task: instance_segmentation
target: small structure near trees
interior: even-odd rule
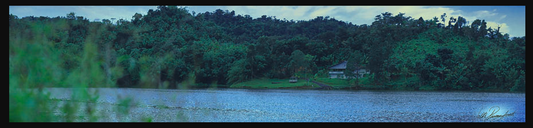
[[[352,78],[349,76],[345,75],[345,71],[347,67],[347,61],[343,61],[343,62],[333,66],[328,69],[330,69],[329,74],[330,78],[338,78],[343,79]],[[370,71],[369,71],[358,66],[357,65],[356,70],[353,71],[353,74],[355,74],[355,77],[359,78],[363,77],[364,74],[370,74]]]
[[[292,76],[289,80],[290,83],[296,83],[297,82],[297,78],[293,76],[293,78]]]

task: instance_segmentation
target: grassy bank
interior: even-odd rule
[[[429,86],[422,86],[418,89],[414,89],[417,88],[412,86],[407,86],[409,82],[413,82],[414,79],[406,79],[388,83],[390,84],[376,85],[371,82],[369,77],[365,77],[357,80],[353,79],[351,80],[342,79],[320,78],[313,79],[313,80],[330,86],[334,89],[339,90],[406,90],[413,91],[411,90],[434,91],[438,89]],[[259,79],[254,79],[247,81],[231,85],[230,88],[260,89],[315,89],[320,87],[319,85],[309,82],[309,83],[304,79],[300,79],[295,83],[289,83],[289,79],[277,79],[261,78]]]
[[[310,83],[308,84],[306,80],[300,79],[295,83],[291,83],[290,84],[289,79],[275,79],[262,78],[258,79],[255,79],[248,81],[235,84],[231,85],[230,88],[243,88],[262,89],[285,89],[289,88],[294,89],[304,89],[320,87],[317,85],[313,85]]]
[[[261,78],[259,79],[255,79],[235,84],[231,85],[230,88],[240,88],[263,89],[312,89],[319,88],[320,86],[310,82],[308,83],[306,79],[298,79],[298,82],[294,83],[290,83],[288,79],[275,79]],[[368,84],[367,80],[365,79],[359,79],[359,81],[351,80],[349,81],[342,79],[319,78],[313,80],[330,86],[334,89],[380,89],[372,85],[361,85],[364,84]],[[353,83],[358,82],[357,86]]]

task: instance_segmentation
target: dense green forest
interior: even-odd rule
[[[234,11],[223,10],[201,13],[190,12],[186,9],[173,6],[160,6],[155,10],[149,10],[146,15],[135,13],[130,21],[119,19],[104,19],[100,22],[90,21],[82,16],[67,12],[66,16],[50,17],[19,17],[9,14],[9,72],[10,86],[39,87],[69,87],[73,86],[94,87],[137,87],[160,88],[199,87],[219,86],[228,87],[233,84],[253,79],[264,78],[286,79],[292,76],[307,77],[327,77],[328,67],[345,60],[370,70],[371,85],[419,90],[480,90],[525,91],[525,37],[513,37],[499,32],[499,28],[488,28],[484,20],[455,17],[436,16],[432,19],[414,18],[401,13],[395,15],[388,12],[377,14],[370,25],[365,24],[357,25],[325,16],[319,16],[313,19],[300,21],[287,20],[265,15],[254,19],[248,15],[235,15]]]

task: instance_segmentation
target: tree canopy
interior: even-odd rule
[[[449,21],[446,25],[439,22],[437,15],[433,19],[413,18],[404,13],[394,14],[387,12],[376,15],[372,24],[356,25],[325,16],[320,16],[307,21],[296,21],[277,18],[265,15],[255,19],[247,15],[238,15],[233,11],[218,9],[212,12],[192,14],[185,8],[160,5],[157,9],[148,11],[146,15],[138,13],[133,14],[131,21],[102,19],[102,22],[91,22],[81,16],[67,12],[65,17],[19,17],[9,14],[10,44],[10,60],[16,55],[21,44],[30,43],[38,36],[44,36],[44,40],[48,41],[58,53],[59,67],[65,73],[77,72],[99,68],[103,75],[102,81],[108,85],[117,85],[121,87],[174,87],[182,85],[203,87],[212,84],[227,87],[231,84],[262,77],[275,78],[288,78],[297,74],[304,76],[325,75],[329,66],[348,60],[353,60],[374,73],[373,84],[378,85],[403,86],[416,89],[432,88],[446,90],[471,90],[475,89],[520,90],[525,89],[525,37],[513,37],[500,33],[499,28],[487,28],[485,20],[476,19],[470,23],[463,17],[448,17],[444,14],[439,16],[441,21]],[[82,51],[95,46],[96,51],[95,55],[85,56]],[[398,84],[398,80],[415,77],[414,81]],[[98,66],[83,65],[92,60],[99,62]],[[10,76],[11,69],[15,63],[10,62]],[[28,73],[20,69],[23,76]],[[90,46],[84,45],[91,42]]]

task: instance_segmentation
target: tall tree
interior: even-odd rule
[[[444,23],[439,23],[440,28],[441,27],[445,27],[444,24],[446,20],[446,16],[447,17],[445,12],[442,16],[441,14],[441,21]],[[437,20],[437,22],[438,22],[438,21]]]
[[[359,72],[355,72],[353,71],[358,71],[360,69],[362,60],[364,59],[362,53],[357,50],[350,54],[350,56],[347,61],[346,70],[344,72],[345,75],[350,78],[354,78],[358,79],[358,76]]]
[[[456,22],[458,20],[452,16],[451,18],[450,16],[450,20],[449,20],[447,28],[454,28],[452,24]]]
[[[291,72],[295,75],[297,74],[295,73],[300,73],[300,71],[306,70],[309,64],[305,62],[305,55],[302,51],[298,50],[296,50],[292,52],[290,58],[289,66],[291,70]]]
[[[241,59],[232,63],[232,65],[230,69],[227,73],[227,80],[228,84],[238,83],[241,82],[251,79],[251,70],[248,68],[246,67],[250,67],[250,65],[245,59]]]
[[[485,37],[483,36],[487,35],[487,26],[485,20],[482,20],[481,23],[479,30],[479,37]]]

